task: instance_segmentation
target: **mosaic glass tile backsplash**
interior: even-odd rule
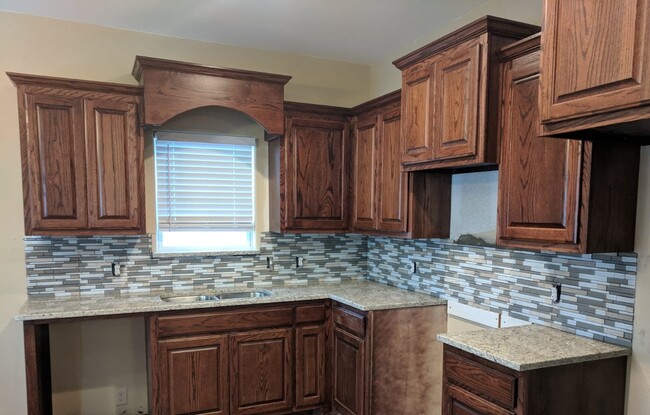
[[[512,317],[627,346],[631,346],[637,263],[637,254],[575,255],[458,245],[444,240],[407,240],[375,236],[306,234],[297,235],[264,233],[259,254],[245,256],[153,258],[151,236],[61,237],[25,237],[28,292],[30,296],[65,296],[210,289],[225,287],[263,287],[277,284],[288,285],[367,278],[378,282],[425,293],[497,312],[507,312]],[[555,305],[550,298],[550,288],[553,283],[562,283],[562,301]],[[120,264],[121,275],[113,278],[110,266],[114,261]],[[295,256],[304,256],[304,268],[296,268]],[[274,270],[266,268],[266,256],[273,256]],[[417,262],[417,273],[412,273],[408,267],[413,260]]]

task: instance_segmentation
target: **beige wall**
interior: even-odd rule
[[[345,106],[355,105],[369,98],[369,70],[367,66],[281,53],[234,47],[97,27],[23,15],[0,12],[0,136],[0,188],[3,201],[0,205],[0,266],[2,270],[0,281],[0,358],[0,413],[18,415],[26,413],[22,328],[13,318],[25,299],[26,287],[23,242],[22,188],[15,88],[3,74],[7,71],[136,84],[130,73],[135,55],[141,55],[290,75],[294,77],[286,88],[286,99],[291,100]],[[113,410],[113,386],[131,386],[134,404],[141,402],[143,379],[136,374],[142,373],[143,349],[126,347],[108,357],[97,356],[96,351],[115,349],[118,345],[143,344],[140,336],[141,320],[129,319],[119,322],[94,322],[53,328],[54,350],[68,351],[57,358],[59,375],[55,376],[55,403],[66,410],[63,414],[86,413],[110,414]],[[133,373],[127,373],[121,362],[134,362]],[[87,390],[80,394],[74,390],[81,383]],[[84,349],[80,358],[70,351]],[[93,376],[102,371],[109,376]],[[258,152],[263,156],[264,145]],[[258,170],[265,171],[263,164]]]

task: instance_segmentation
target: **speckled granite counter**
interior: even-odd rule
[[[518,371],[523,371],[629,355],[631,349],[602,342],[575,335],[552,328],[536,325],[518,327],[482,330],[438,335],[438,340],[444,343],[480,357]]]
[[[304,285],[273,287],[260,287],[273,292],[271,296],[262,298],[234,299],[201,302],[185,304],[171,303],[161,300],[160,296],[200,294],[196,292],[159,293],[113,296],[86,296],[55,299],[49,298],[45,299],[33,298],[28,299],[15,319],[22,321],[33,320],[47,320],[86,317],[136,314],[154,312],[181,310],[215,308],[239,305],[264,304],[323,299],[332,299],[365,311],[385,309],[414,307],[447,304],[445,300],[392,287],[386,285],[363,280],[349,282],[311,285]],[[244,291],[240,289],[219,289],[201,294]]]

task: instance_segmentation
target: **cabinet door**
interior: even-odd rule
[[[352,139],[352,171],[351,175],[352,197],[352,228],[358,230],[372,230],[377,228],[377,214],[376,209],[377,193],[378,133],[377,116],[370,116],[359,119],[355,124]]]
[[[443,415],[514,415],[514,413],[498,406],[482,398],[454,385],[445,383],[443,389]]]
[[[143,177],[142,164],[143,139],[137,120],[137,103],[133,97],[123,97],[124,101],[90,100],[85,101],[88,172],[88,200],[89,226],[94,229],[143,229],[142,210],[143,185],[141,185]]]
[[[541,89],[541,121],[568,119],[577,116],[595,114],[610,110],[625,108],[650,98],[650,13],[650,0],[546,0],[544,12],[544,30],[542,34],[543,55]]]
[[[572,140],[539,137],[538,89],[539,85],[539,49],[529,54],[504,63],[502,80],[503,108],[501,123],[502,148],[499,181],[499,214],[498,239],[500,244],[517,246],[519,242],[538,243],[539,249],[553,244],[577,243],[581,179],[582,143]]]
[[[159,341],[158,345],[160,372],[158,377],[160,397],[154,397],[154,401],[160,404],[160,408],[153,408],[153,413],[157,415],[179,414],[228,415],[228,347],[226,335],[212,335]]]
[[[230,336],[231,362],[230,380],[232,409],[231,414],[235,415],[256,414],[270,412],[278,412],[291,408],[293,403],[292,394],[293,375],[292,352],[292,341],[291,329],[286,328],[234,334]]]
[[[404,71],[402,81],[402,151],[401,161],[405,164],[410,164],[433,160],[432,125],[432,77],[431,70],[432,60],[428,59]]]
[[[482,44],[478,39],[467,44],[463,44],[450,51],[434,63],[433,73],[434,83],[433,155],[435,160],[441,160],[476,156],[478,151],[477,145],[481,132],[478,127],[481,101],[479,97],[481,76],[481,52]]]
[[[400,156],[401,111],[399,107],[388,110],[380,115],[379,134],[378,180],[379,184],[377,193],[378,207],[378,230],[390,232],[407,232],[408,174],[404,172],[401,165]]]
[[[300,327],[296,328],[296,372],[295,376],[296,404],[297,407],[309,407],[319,405],[324,402],[325,388],[325,328],[322,326],[314,326]]]
[[[365,397],[364,393],[366,384],[365,367],[365,342],[362,340],[340,329],[335,329],[334,334],[333,367],[334,372],[333,377],[333,398],[334,406],[344,415],[362,415],[366,413],[365,408]]]
[[[348,127],[347,123],[335,121],[293,118],[288,121],[286,142],[287,148],[286,174],[287,188],[286,200],[287,218],[287,227],[293,230],[345,230],[348,226]]]
[[[81,98],[29,93],[24,96],[25,113],[21,115],[21,128],[25,131],[22,155],[24,178],[25,215],[26,234],[38,234],[42,231],[73,230],[86,228],[87,222],[85,145],[84,140],[82,103]]]

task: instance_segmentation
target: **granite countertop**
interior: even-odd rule
[[[136,314],[154,312],[215,308],[239,305],[266,304],[309,300],[330,299],[343,303],[364,311],[436,305],[445,305],[447,301],[431,296],[412,292],[365,280],[357,280],[348,282],[322,283],[311,285],[304,285],[239,289],[218,289],[210,291],[193,291],[133,294],[114,296],[81,296],[62,298],[29,298],[15,317],[18,321],[64,319],[69,318],[103,316]],[[272,291],[272,296],[260,298],[233,299],[180,304],[165,302],[159,296],[172,296],[210,294],[238,291],[251,291],[257,289]]]
[[[446,344],[509,368],[519,371],[524,371],[615,357],[631,355],[631,349],[594,340],[568,333],[548,327],[536,325],[518,327],[491,329],[456,333],[438,334],[438,340]]]

